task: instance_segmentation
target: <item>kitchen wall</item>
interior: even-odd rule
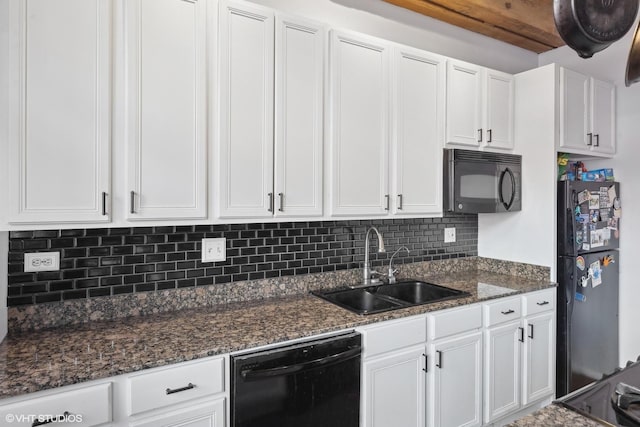
[[[555,112],[553,108],[556,96],[553,82],[555,78],[553,67],[545,69],[536,69],[516,75],[515,128],[515,153],[522,155],[522,210],[517,212],[478,215],[479,235],[478,256],[539,265],[550,267],[550,281],[556,281],[556,205],[555,198],[556,176],[555,131]],[[540,126],[541,123],[549,123],[549,126]]]
[[[531,52],[404,9],[379,0],[317,0],[311,1],[289,0],[250,0],[255,3],[274,8],[283,12],[302,16],[329,24],[333,27],[354,30],[400,43],[507,72],[514,73],[537,67],[537,55]]]
[[[624,364],[628,360],[635,360],[640,354],[640,336],[637,332],[636,325],[640,324],[640,312],[637,307],[640,296],[640,288],[637,284],[634,260],[640,259],[640,229],[634,222],[634,218],[640,218],[640,171],[637,161],[640,156],[640,110],[638,101],[640,97],[640,82],[628,88],[624,84],[624,76],[628,54],[633,34],[633,29],[621,40],[589,59],[580,59],[574,51],[565,46],[540,55],[539,60],[541,66],[554,62],[583,73],[615,82],[617,87],[617,153],[614,159],[586,162],[588,167],[614,167],[616,179],[621,182],[621,197],[623,208],[623,220],[620,239],[620,315],[619,319],[620,331],[620,363]]]
[[[387,251],[384,255],[376,253],[377,240],[372,235],[371,256],[373,266],[382,266],[396,249],[406,245],[411,254],[401,253],[397,263],[450,259],[477,255],[477,216],[453,214],[442,218],[424,219],[364,220],[312,222],[119,228],[12,231],[9,236],[9,251],[8,302],[11,306],[169,289],[203,286],[248,280],[333,271],[360,267],[364,257],[364,239],[366,231],[373,224],[383,235]],[[57,251],[61,253],[61,271],[24,273],[24,252]],[[205,237],[226,237],[227,261],[202,264],[201,259],[201,240]],[[456,242],[444,244],[444,227],[456,227]],[[0,275],[6,266],[0,256]],[[4,246],[7,239],[4,232]]]

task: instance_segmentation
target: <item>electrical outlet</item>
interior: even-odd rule
[[[60,252],[41,252],[37,253],[24,253],[24,271],[27,272],[50,271],[56,271],[60,270]]]
[[[456,242],[456,229],[454,228],[445,228],[444,231],[444,242],[447,243],[451,243]]]
[[[202,262],[217,262],[226,260],[226,238],[206,238],[202,240]]]

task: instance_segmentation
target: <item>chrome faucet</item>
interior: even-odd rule
[[[372,270],[369,260],[369,247],[370,243],[369,238],[370,233],[372,230],[376,233],[378,240],[378,253],[384,253],[385,251],[384,242],[381,234],[376,228],[372,226],[367,231],[365,237],[365,257],[363,269],[363,284],[367,285],[372,283],[372,274],[380,275],[380,273]],[[376,281],[379,279],[375,279]]]
[[[399,254],[400,251],[405,250],[410,255],[410,251],[406,246],[402,246],[394,252],[390,259],[389,264],[387,278],[388,276],[388,284],[392,284],[396,283],[396,279],[395,275],[398,271],[398,269],[393,269],[393,260],[395,256]]]

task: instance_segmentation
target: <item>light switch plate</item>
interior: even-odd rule
[[[456,242],[456,229],[454,228],[445,228],[444,231],[444,242],[447,243],[451,243]]]
[[[226,260],[226,238],[203,238],[202,241],[202,262],[217,262]]]
[[[52,271],[60,271],[60,252],[39,252],[37,253],[24,253],[24,271],[27,272]]]

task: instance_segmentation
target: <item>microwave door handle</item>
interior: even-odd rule
[[[507,204],[504,199],[503,194],[503,183],[506,173],[506,169],[502,171],[501,172],[498,184],[498,193],[500,204],[501,202],[508,211],[508,209]]]
[[[515,178],[513,173],[507,166],[501,173],[499,181],[499,199],[507,211],[511,208],[515,198],[516,186]],[[503,193],[503,182],[506,174],[509,174],[512,186],[512,190],[510,198],[508,203],[505,201]]]
[[[512,190],[510,198],[508,204],[505,204],[505,208],[508,210],[510,209],[514,201],[516,192],[516,183],[514,174],[508,167],[503,171],[503,176],[505,175],[504,174],[508,173],[511,180],[512,188]],[[502,192],[502,187],[501,190]]]

